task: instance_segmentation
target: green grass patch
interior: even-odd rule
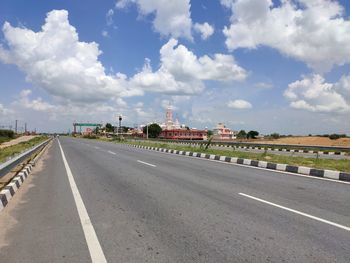
[[[256,153],[244,152],[229,150],[222,150],[212,149],[204,150],[197,146],[190,146],[171,144],[166,143],[144,142],[139,142],[122,142],[126,144],[147,146],[177,150],[182,151],[189,151],[202,153],[219,155],[224,156],[241,158],[266,161],[274,163],[279,163],[298,166],[305,166],[314,168],[323,169],[335,170],[345,172],[350,172],[350,160],[338,159],[330,159],[308,158],[297,156],[289,156],[279,155],[268,153]]]
[[[0,163],[2,163],[6,161],[9,158],[31,148],[40,143],[48,139],[48,137],[46,136],[38,136],[28,141],[24,142],[1,149],[0,150]]]
[[[1,144],[8,141],[12,140],[12,138],[6,137],[0,137],[0,144]]]

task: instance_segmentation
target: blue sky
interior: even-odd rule
[[[181,0],[172,2],[160,0],[83,1],[21,1],[5,0],[0,2],[0,44],[0,126],[14,125],[14,119],[29,123],[29,128],[44,131],[68,131],[73,121],[117,122],[116,116],[122,113],[125,117],[125,124],[131,126],[164,119],[164,109],[170,102],[180,122],[196,128],[212,128],[219,122],[223,122],[229,127],[235,129],[257,130],[265,134],[275,132],[286,134],[318,134],[334,132],[350,134],[350,46],[350,24],[349,17],[350,3],[346,1],[312,0],[296,0],[284,2],[265,0],[209,0],[197,1]]]

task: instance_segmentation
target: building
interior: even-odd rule
[[[159,138],[161,139],[180,140],[206,140],[207,138],[207,130],[186,129],[185,129],[172,129],[168,130],[163,130],[160,135]]]
[[[223,123],[218,123],[216,127],[216,128],[213,129],[213,139],[218,140],[229,140],[236,139],[236,132],[231,130],[224,125]]]
[[[171,106],[169,105],[166,111],[166,118],[164,123],[160,124],[160,128],[161,126],[162,130],[164,130],[181,129],[185,127],[184,125],[180,125],[180,124],[177,118],[174,123],[173,119],[173,115]]]
[[[173,115],[171,106],[169,106],[166,111],[166,116],[165,123],[160,124],[162,131],[159,137],[161,139],[182,140],[206,140],[208,132],[205,130],[190,129],[188,128],[184,125],[180,125],[180,124],[177,118],[174,123],[173,119]]]

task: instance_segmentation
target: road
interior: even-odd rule
[[[42,161],[9,204],[0,214],[0,262],[91,262],[91,258],[96,262],[350,262],[350,185],[229,164],[144,150],[105,142],[61,137],[55,140]]]

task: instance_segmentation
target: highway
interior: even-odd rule
[[[0,262],[7,262],[226,262],[350,262],[350,184],[299,176],[242,166],[134,148],[130,146],[92,140],[62,137],[55,139],[40,163],[8,205],[0,214]]]

